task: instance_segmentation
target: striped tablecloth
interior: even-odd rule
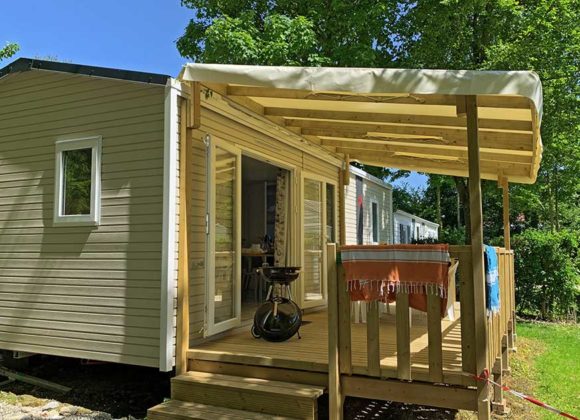
[[[448,244],[426,245],[418,245],[399,244],[395,245],[367,245],[345,246],[341,247],[341,260],[344,267],[350,295],[352,301],[373,301],[394,302],[397,291],[410,294],[410,305],[418,309],[425,310],[425,294],[436,294],[443,298],[447,297],[448,281],[448,272],[450,261]]]

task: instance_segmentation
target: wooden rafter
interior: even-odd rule
[[[383,124],[342,121],[314,120],[290,118],[285,120],[286,126],[302,128],[302,133],[323,136],[333,136],[325,133],[333,133],[340,138],[341,133],[359,135],[364,138],[369,133],[385,133],[391,135],[404,135],[430,137],[445,139],[451,144],[466,146],[466,128],[458,128],[424,127],[383,123]],[[506,148],[522,150],[532,150],[532,134],[516,132],[507,133],[481,129],[479,134],[483,147],[498,148]]]
[[[455,117],[415,115],[395,114],[391,114],[383,112],[362,112],[340,111],[310,110],[311,109],[266,107],[265,106],[264,111],[265,116],[274,117],[301,118],[315,119],[336,120],[359,122],[369,122],[382,123],[403,124],[420,126],[424,125],[437,127],[438,126],[452,128],[460,127],[465,128],[466,124],[465,118]],[[532,121],[525,121],[493,119],[480,119],[480,123],[479,128],[484,129],[501,130],[520,131],[532,133]]]
[[[456,95],[442,95],[398,94],[359,94],[336,92],[314,92],[302,90],[266,88],[258,87],[230,85],[226,88],[228,96],[233,97],[239,96],[244,97],[298,99],[355,102],[388,103],[407,104],[456,106]],[[529,100],[526,98],[515,96],[503,96],[499,99],[495,96],[479,96],[477,105],[480,107],[529,109],[530,105]]]

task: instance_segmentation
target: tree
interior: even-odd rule
[[[181,54],[197,62],[210,62],[248,64],[294,65],[320,65],[385,67],[391,64],[390,47],[392,43],[383,25],[394,13],[396,4],[379,0],[338,1],[318,0],[306,1],[296,0],[182,0],[183,5],[193,10],[195,15],[188,25],[183,36],[176,43]]]
[[[580,17],[580,3],[576,0],[425,0],[418,2],[395,0],[314,0],[307,2],[296,0],[181,0],[184,5],[194,10],[195,15],[176,45],[182,55],[195,61],[228,63],[302,65],[519,70],[536,70],[544,84],[544,114],[541,137],[545,146],[538,182],[534,185],[512,185],[510,190],[513,214],[518,216],[525,226],[558,229],[565,227],[577,229],[580,222],[580,182],[576,174],[580,172],[580,103],[580,31],[576,28]],[[485,226],[486,239],[501,233],[500,193],[496,184],[483,182],[484,212],[488,221]],[[460,198],[466,233],[470,232],[467,179],[455,177],[456,198]],[[437,205],[438,178],[431,178],[435,187],[434,208],[441,208],[441,220],[449,221],[458,218],[457,210]],[[400,175],[388,169],[364,167],[381,178]],[[439,219],[439,211],[433,217]]]
[[[13,43],[7,43],[4,47],[0,48],[0,61],[4,59],[9,58],[15,54],[19,50],[19,46],[17,44]]]

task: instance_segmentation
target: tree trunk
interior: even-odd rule
[[[467,179],[459,177],[453,177],[458,193],[459,198],[461,206],[463,210],[464,221],[465,229],[465,244],[469,245],[471,242],[470,212],[469,205],[469,192],[467,183],[468,181]]]
[[[440,231],[443,227],[442,219],[441,202],[441,186],[437,183],[436,190],[436,212],[437,222],[439,226]]]

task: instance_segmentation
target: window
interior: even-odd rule
[[[372,242],[374,243],[378,243],[379,241],[379,230],[378,209],[378,203],[376,202],[372,202],[371,205],[371,218],[372,238]]]
[[[101,137],[92,137],[79,139],[57,141],[55,147],[56,154],[55,169],[55,197],[54,222],[81,225],[97,225],[100,220],[100,169]]]

